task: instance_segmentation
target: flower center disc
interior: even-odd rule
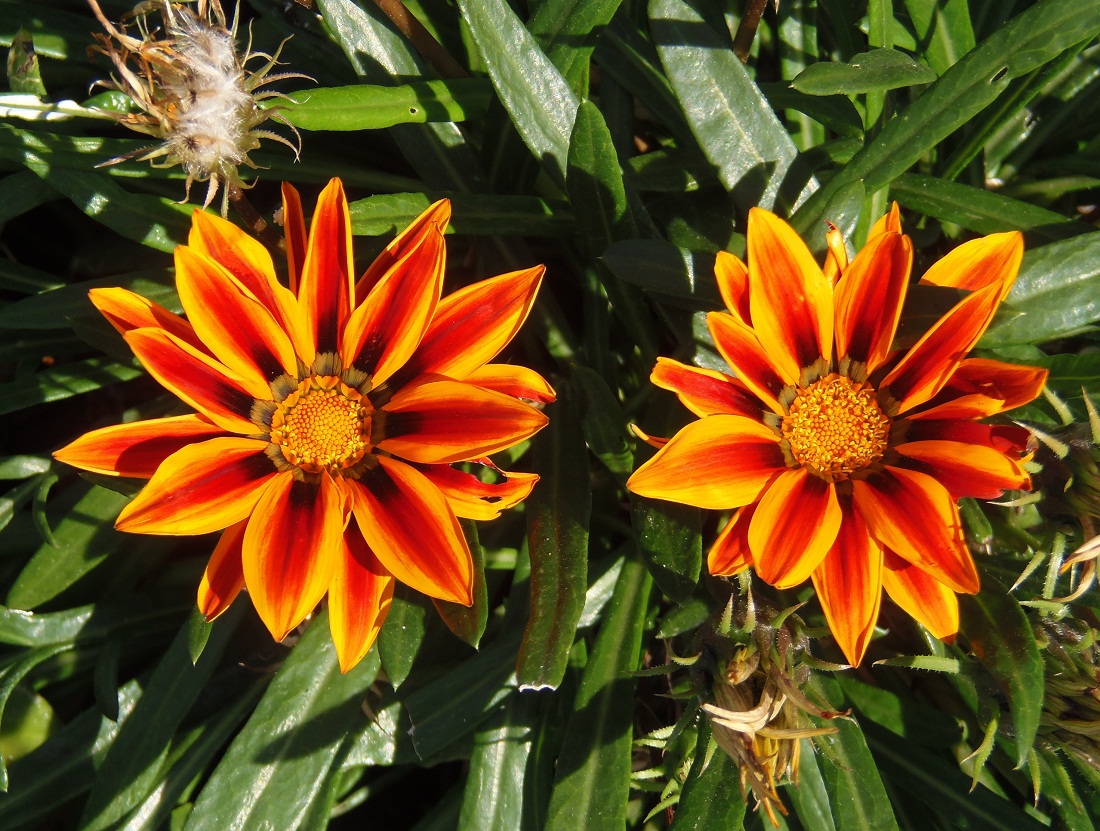
[[[866,384],[855,384],[847,378],[833,374],[826,377],[799,391],[781,425],[782,434],[796,460],[829,481],[836,481],[865,468],[881,458],[887,447],[890,419],[883,414],[877,402],[875,390]]]
[[[312,376],[302,381],[296,390],[280,403],[273,417],[270,439],[273,444],[279,445],[287,461],[307,472],[318,473],[325,471],[336,474],[358,462],[369,449],[370,420],[371,406],[358,392],[332,376]]]

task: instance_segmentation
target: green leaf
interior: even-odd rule
[[[488,619],[488,603],[485,573],[485,553],[480,543],[476,524],[472,521],[463,519],[460,523],[472,555],[474,568],[473,605],[469,606],[433,599],[435,607],[446,626],[455,636],[476,649],[485,631]]]
[[[180,603],[177,598],[167,599],[162,595],[151,594],[138,598],[129,598],[124,601],[106,601],[56,612],[38,613],[0,607],[0,643],[30,648],[61,644],[98,642],[116,635],[120,637],[137,632],[166,632],[178,629],[180,621],[194,602]]]
[[[407,679],[424,639],[427,624],[426,617],[429,611],[426,598],[403,584],[397,582],[389,612],[378,635],[378,650],[382,666],[395,690]]]
[[[69,649],[67,645],[55,645],[35,649],[24,653],[0,672],[0,723],[2,723],[5,709],[16,688],[31,671],[41,664]],[[4,757],[0,755],[0,792],[7,793],[9,786],[9,773]]]
[[[550,424],[533,439],[533,470],[541,475],[540,482],[526,502],[528,537],[531,556],[531,610],[516,663],[516,674],[521,688],[555,688],[562,682],[584,600],[586,586],[589,528],[592,504],[588,454],[567,385],[559,385],[558,401],[546,409]]]
[[[47,700],[30,689],[26,683],[15,686],[4,710],[3,723],[0,729],[0,754],[9,764],[26,756],[44,744],[61,723]]]
[[[807,831],[837,831],[833,819],[829,795],[826,789],[817,752],[809,752],[812,745],[808,740],[804,740],[799,759],[797,784],[791,782],[784,787],[785,795],[789,800],[799,821]]]
[[[332,767],[350,733],[364,728],[368,722],[361,706],[365,692],[380,668],[375,650],[346,674],[341,674],[329,631],[326,611],[314,619],[275,676],[249,720],[231,744],[199,794],[186,826],[189,831],[223,831],[228,828],[265,828],[294,829],[328,787],[328,778],[336,773]]]
[[[629,436],[625,414],[614,394],[600,375],[587,367],[576,367],[571,377],[575,389],[582,430],[590,450],[613,475],[620,485],[624,485],[634,468],[633,456],[627,440]]]
[[[199,661],[193,664],[189,650],[190,622],[184,625],[155,669],[142,697],[123,726],[98,770],[95,782],[84,809],[80,827],[86,831],[100,831],[111,826],[147,797],[155,787],[175,733],[210,678],[242,614],[243,606],[238,605],[222,616],[215,625],[211,640]],[[201,615],[196,609],[191,617]]]
[[[289,102],[279,100],[280,116],[297,128],[309,131],[348,131],[381,129],[404,123],[449,122],[466,121],[483,115],[493,94],[491,87],[485,80],[476,78],[459,78],[445,81],[425,81],[398,86],[358,85],[309,89],[291,94]]]
[[[742,828],[746,810],[746,803],[739,784],[740,774],[738,768],[726,753],[718,749],[707,759],[712,737],[708,722],[704,719],[700,724],[693,762],[683,786],[670,831],[711,831],[716,828],[731,831]]]
[[[626,559],[580,682],[558,760],[546,831],[621,831],[625,824],[630,781],[634,691],[635,679],[626,674],[639,668],[644,627],[652,581],[640,557],[633,555]]]
[[[701,534],[702,514],[698,508],[631,495],[631,521],[637,546],[644,556],[659,587],[674,602],[684,602],[692,593],[699,580],[702,568],[702,538]]]
[[[6,176],[0,180],[0,226],[36,207],[59,198],[59,194],[32,172],[24,170]]]
[[[1040,343],[1076,332],[1100,319],[1100,233],[1094,232],[1026,251],[1019,275],[1006,303],[1023,313],[1005,321],[995,321],[980,342],[980,347],[993,347],[1021,343]]]
[[[612,244],[600,259],[618,278],[639,286],[646,291],[688,300],[693,308],[715,309],[723,306],[714,275],[714,255],[677,247],[657,240],[630,240]]]
[[[44,330],[69,328],[74,320],[79,318],[98,319],[101,315],[88,298],[88,293],[92,288],[117,287],[128,289],[177,313],[183,312],[175,289],[172,271],[166,268],[137,271],[68,285],[25,298],[0,309],[0,328]]]
[[[42,371],[0,385],[0,416],[38,404],[63,400],[140,377],[145,373],[131,364],[123,364],[109,358],[92,358]]]
[[[450,198],[453,207],[452,228],[457,233],[472,235],[512,235],[556,237],[574,233],[576,224],[565,203],[548,201],[534,196],[467,194],[451,192],[441,192],[432,194],[402,193],[375,196],[353,202],[350,206],[353,233],[357,235],[377,236],[394,234],[407,226],[438,198]]]
[[[200,614],[191,614],[188,623],[188,653],[193,665],[198,662],[209,640],[213,624]]]
[[[975,37],[970,17],[969,3],[965,0],[904,0],[904,4],[914,27],[922,55],[937,75],[942,74],[975,46]]]
[[[656,47],[688,122],[704,154],[718,172],[719,179],[742,212],[755,205],[770,208],[778,203],[793,208],[818,187],[806,165],[800,160],[789,134],[739,60],[696,11],[681,0],[650,0],[650,27]]]
[[[875,49],[853,56],[848,63],[820,62],[810,65],[790,83],[795,90],[811,95],[858,94],[878,90],[886,90],[934,82],[937,77],[935,72],[901,52],[891,49]]]
[[[573,210],[591,256],[598,257],[613,242],[635,237],[637,232],[628,202],[622,173],[611,137],[600,111],[592,102],[584,101],[579,107],[571,135],[568,155],[567,186]]]
[[[887,185],[953,132],[969,122],[1000,95],[1012,80],[1056,58],[1069,47],[1093,37],[1100,29],[1100,2],[1095,0],[1042,0],[1024,11],[985,40],[942,75],[905,109],[888,121],[882,131],[806,204],[806,211],[821,218],[824,204],[833,192],[857,180],[863,180],[867,193],[873,193]]]
[[[484,61],[497,94],[527,146],[559,186],[565,185],[569,141],[579,102],[565,79],[539,47],[534,38],[504,0],[458,0],[458,6]]]
[[[982,591],[977,595],[960,595],[960,632],[966,636],[971,650],[995,679],[1007,697],[1018,756],[1018,768],[1024,765],[1035,739],[1041,719],[1044,693],[1043,662],[1030,624],[1016,599],[1000,584],[986,577]]]
[[[52,464],[51,460],[45,457],[29,455],[13,455],[0,460],[0,480],[13,480],[26,479],[44,473],[50,469]]]
[[[842,137],[860,139],[864,136],[863,122],[858,110],[849,98],[843,95],[823,96],[808,95],[793,89],[784,82],[759,83],[760,90],[766,97],[771,107],[778,112],[785,110],[794,110],[809,116]]]

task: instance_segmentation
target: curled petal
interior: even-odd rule
[[[752,326],[768,353],[786,377],[793,380],[798,378],[802,369],[813,364],[820,358],[831,359],[833,342],[833,304],[832,287],[803,241],[787,223],[765,210],[754,208],[750,210],[747,246]]]
[[[945,487],[926,474],[886,465],[884,471],[876,473],[864,480],[853,480],[854,504],[873,535],[884,548],[890,548],[904,559],[918,566],[957,592],[976,593],[979,587],[979,579],[974,562],[966,546],[956,504]]]
[[[721,296],[729,312],[742,323],[751,326],[749,303],[749,285],[748,268],[740,259],[726,251],[721,251],[717,254],[715,266],[715,276]]]
[[[781,588],[789,588],[804,582],[819,565],[836,539],[842,516],[834,485],[802,468],[784,471],[769,484],[758,504],[750,525],[748,538],[756,570],[763,581]]]
[[[533,370],[522,366],[503,364],[487,364],[464,376],[463,381],[479,387],[514,397],[544,404],[553,402],[556,398],[556,393],[546,380]]]
[[[531,436],[548,423],[546,416],[540,411],[511,397],[463,382],[436,376],[406,387],[396,394],[375,417],[373,443],[382,450],[413,462],[436,464],[471,460],[505,449]]]
[[[1048,370],[1038,367],[1016,365],[988,359],[968,358],[961,362],[942,390],[929,404],[929,409],[909,415],[910,418],[947,418],[946,412],[963,412],[969,409],[975,411],[976,415],[951,415],[957,418],[979,418],[1013,409],[1030,402],[1039,396],[1048,376]],[[978,408],[986,401],[996,402],[997,408],[984,412],[976,412]]]
[[[950,419],[952,420],[923,420],[911,422],[908,427],[905,438],[907,442],[940,441],[960,442],[969,445],[978,445],[993,449],[1016,459],[1022,459],[1028,454],[1031,434],[1027,429],[1016,425],[985,424],[970,421]]]
[[[843,518],[836,539],[825,557],[812,575],[814,587],[833,635],[851,666],[858,666],[862,660],[872,635],[881,604],[883,550],[870,534],[858,512],[854,510],[850,498],[840,501]]]
[[[756,501],[765,486],[774,475],[787,468],[775,433],[760,422],[737,415],[712,415],[687,425],[662,447],[655,456],[635,471],[626,484],[629,490],[639,495],[712,509],[726,509],[744,506]]]
[[[314,482],[300,481],[287,473],[273,480],[265,489],[248,523],[244,534],[242,555],[244,578],[258,614],[276,641],[281,640],[311,612],[328,590],[343,548],[343,520],[342,499],[337,487],[327,475]]]
[[[338,351],[339,334],[351,311],[352,287],[352,261],[350,217],[342,183],[334,178],[324,189],[318,199],[312,220],[298,291],[298,297],[304,320],[306,332],[310,335],[318,353]]]
[[[248,435],[256,432],[257,428],[249,418],[254,399],[246,390],[246,384],[242,379],[219,362],[163,330],[149,328],[133,330],[125,335],[126,340],[149,373],[163,386],[227,431]]]
[[[197,596],[197,605],[200,612],[210,621],[214,620],[230,607],[244,586],[244,579],[242,559],[242,547],[247,520],[243,520],[225,529],[207,565],[200,583]]]
[[[904,443],[894,448],[903,458],[899,465],[928,474],[943,485],[955,499],[967,496],[983,499],[999,498],[1005,490],[1030,489],[1030,476],[1020,464],[999,451],[986,446],[970,444],[954,441],[931,440]]]
[[[329,624],[341,669],[345,673],[358,664],[371,648],[388,614],[394,591],[395,581],[367,545],[357,527],[352,524],[344,534],[342,550],[338,555],[335,572],[329,590]]]
[[[959,629],[959,615],[958,600],[954,591],[918,567],[886,549],[882,579],[885,590],[892,600],[906,612],[929,630],[935,637],[945,640],[952,640]]]
[[[902,228],[900,218],[900,210],[897,202],[895,201],[888,212],[876,221],[869,234],[868,241],[883,233],[902,233]]]
[[[236,437],[224,437],[187,445],[164,461],[142,491],[122,511],[116,523],[118,530],[135,533],[178,535],[202,534],[223,529],[247,517],[253,510],[266,484],[278,474],[270,459],[265,455],[266,442]]]
[[[459,524],[444,495],[422,474],[404,462],[377,455],[378,465],[368,470],[359,481],[348,480],[348,490],[356,520],[368,545],[386,569],[397,579],[416,590],[436,598],[466,605],[473,603],[473,560]]]
[[[712,312],[707,315],[707,324],[718,350],[733,370],[740,382],[769,408],[780,415],[785,412],[778,401],[779,395],[786,385],[797,383],[798,376],[785,376],[778,365],[774,363],[754,331],[730,315],[719,312]]]
[[[836,341],[838,355],[867,364],[867,372],[873,372],[886,359],[897,328],[906,293],[912,258],[912,246],[908,238],[899,234],[885,233],[872,238],[845,270],[836,287]]]
[[[742,415],[753,418],[759,418],[763,411],[761,402],[738,380],[717,371],[686,365],[672,359],[659,357],[650,377],[651,381],[657,386],[675,393],[682,403],[695,414],[701,417],[720,413]]]
[[[411,247],[417,245],[422,237],[432,228],[442,236],[449,225],[451,214],[450,200],[442,199],[431,205],[391,241],[358,281],[355,288],[355,301],[357,305],[363,301],[394,263],[404,258]]]
[[[997,285],[998,302],[1004,299],[1011,289],[1019,269],[1023,254],[1023,237],[1018,231],[990,235],[964,243],[951,251],[929,269],[921,279],[922,283],[974,291],[980,290],[992,285]]]
[[[124,288],[96,288],[89,291],[90,301],[122,336],[135,329],[146,328],[157,328],[166,331],[199,351],[209,352],[196,333],[190,323],[156,303]]]
[[[282,219],[289,273],[290,291],[297,295],[300,278],[307,248],[307,235],[300,195],[292,185],[284,182],[281,189],[283,210]]]
[[[753,565],[753,560],[748,539],[748,533],[752,517],[756,508],[755,503],[736,510],[718,536],[708,554],[708,569],[711,574],[717,576],[732,576]]]
[[[505,479],[497,483],[484,483],[472,474],[457,470],[449,465],[430,465],[420,470],[425,477],[439,488],[458,517],[477,520],[490,520],[499,517],[502,511],[509,509],[526,499],[540,478],[536,473],[513,473],[498,471]]]
[[[106,427],[90,432],[53,454],[56,459],[80,469],[107,475],[147,479],[152,477],[162,462],[175,452],[192,443],[224,435],[224,430],[203,417],[193,414],[144,421]]]

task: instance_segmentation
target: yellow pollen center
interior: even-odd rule
[[[856,384],[847,378],[832,374],[799,391],[781,425],[782,437],[787,440],[795,460],[829,481],[845,479],[880,459],[887,448],[890,422],[878,405],[874,388],[864,384]]]
[[[286,461],[311,474],[326,471],[334,475],[358,462],[370,448],[369,442],[372,408],[360,393],[333,376],[312,376],[302,381],[296,390],[279,404],[273,417],[270,437],[271,443],[279,445]]]

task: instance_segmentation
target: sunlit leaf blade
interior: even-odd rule
[[[365,727],[368,720],[361,707],[364,692],[379,671],[377,653],[372,651],[350,672],[341,675],[331,639],[326,612],[315,617],[279,670],[246,725],[242,728],[201,790],[186,825],[187,831],[222,831],[226,828],[296,828],[315,800],[323,794],[334,763],[349,733]]]
[[[793,208],[817,188],[807,167],[799,160],[792,140],[734,53],[723,44],[695,10],[681,0],[652,0],[650,7],[650,28],[658,51],[691,129],[708,160],[717,168],[720,180],[743,211],[756,204],[768,208],[778,203]]]
[[[827,763],[820,759],[816,751],[810,752],[812,744],[809,740],[803,740],[799,759],[797,784],[793,782],[784,788],[785,799],[789,799],[793,812],[808,831],[837,831],[833,818],[829,794],[825,787],[822,771],[822,765]]]
[[[637,234],[612,139],[600,111],[593,103],[585,101],[580,105],[570,138],[568,157],[567,186],[574,212],[590,253],[598,257],[613,241],[633,238]]]
[[[644,556],[659,587],[675,602],[683,602],[693,591],[699,580],[702,568],[701,511],[695,507],[641,497],[633,497],[631,501],[631,520],[636,544]]]
[[[625,823],[631,765],[632,707],[635,680],[625,674],[639,667],[643,631],[652,581],[641,559],[635,555],[627,557],[579,685],[557,765],[546,831],[619,831]]]
[[[1006,695],[1018,754],[1017,764],[1023,766],[1034,742],[1042,714],[1044,691],[1043,662],[1030,624],[1016,599],[994,580],[986,578],[981,593],[973,596],[960,596],[960,632],[966,636],[972,652],[978,656]]]
[[[942,74],[975,46],[975,37],[970,14],[970,3],[963,0],[903,0],[916,33],[922,56],[937,74]]]
[[[25,652],[0,672],[0,717],[1,719],[9,701],[17,687],[34,669],[69,649],[62,644],[39,648]],[[0,757],[0,792],[7,792],[9,787],[9,773],[5,760]]]
[[[547,411],[551,424],[533,439],[533,469],[542,477],[526,504],[529,546],[531,555],[531,610],[516,665],[517,678],[521,688],[555,688],[561,683],[580,614],[583,608],[587,577],[589,523],[592,507],[588,454],[568,389],[559,386],[559,398]]]
[[[820,62],[812,64],[790,83],[795,90],[812,95],[854,94],[929,83],[937,79],[936,73],[903,53],[892,49],[875,49],[853,56],[847,63],[833,62]]]
[[[466,540],[473,556],[474,568],[473,606],[467,606],[434,599],[434,604],[442,620],[454,635],[476,649],[487,625],[489,611],[485,573],[485,553],[480,543],[476,524],[470,520],[460,520]]]
[[[670,831],[709,831],[713,829],[736,829],[742,826],[746,810],[746,803],[739,784],[740,773],[733,761],[721,749],[708,756],[708,747],[710,743],[710,729],[705,720],[700,726],[693,762],[684,783]]]
[[[457,122],[469,120],[483,114],[493,94],[490,85],[482,79],[462,78],[445,81],[426,81],[399,86],[359,85],[310,89],[291,95],[291,102],[283,101],[278,102],[281,117],[297,128],[310,131],[347,131],[381,129],[404,123]]]
[[[357,235],[377,236],[394,234],[408,225],[438,198],[449,198],[452,203],[452,227],[456,233],[475,235],[518,235],[555,237],[573,232],[576,226],[575,221],[564,202],[523,195],[492,195],[441,192],[432,194],[412,193],[383,194],[352,202],[350,206],[353,233]]]
[[[382,667],[393,686],[398,689],[408,677],[425,636],[427,614],[431,613],[427,598],[397,582],[387,618],[379,633],[377,644]]]

